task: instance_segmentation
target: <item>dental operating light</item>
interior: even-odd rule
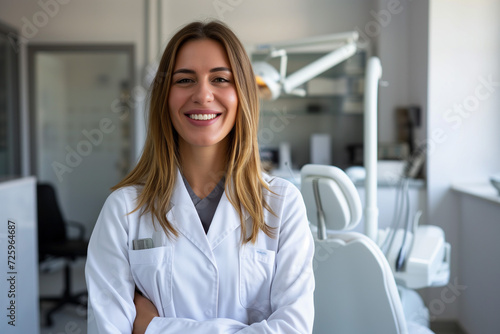
[[[356,53],[358,36],[358,32],[349,32],[308,38],[290,42],[277,43],[272,45],[267,45],[262,48],[269,51],[269,58],[281,57],[280,68],[280,73],[272,66],[266,62],[255,62],[253,66],[260,95],[263,99],[274,100],[278,98],[283,93],[294,95],[305,96],[305,91],[299,88],[300,86],[352,56]],[[310,50],[314,48],[333,49],[332,51],[288,76],[286,75],[287,59],[287,52],[299,51],[303,49]]]
[[[274,100],[278,98],[280,94],[281,90],[281,76],[273,66],[265,62],[257,62],[253,64],[254,72],[256,76],[256,79],[259,90],[259,94],[263,99],[270,100]]]

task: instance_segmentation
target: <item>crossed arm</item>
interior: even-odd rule
[[[133,324],[133,330],[132,334],[144,334],[149,324],[154,317],[158,317],[159,314],[156,308],[151,301],[137,292],[135,292],[134,298],[134,302],[136,310],[136,317]]]
[[[217,318],[200,321],[186,318],[174,318],[160,317],[158,311],[152,302],[134,291],[135,285],[128,260],[128,233],[130,216],[123,217],[123,212],[129,212],[118,194],[111,196],[96,225],[90,244],[86,267],[86,276],[89,293],[89,334],[106,333],[131,333],[156,333],[165,332],[167,328],[170,333],[217,333],[221,334],[290,333],[310,333],[312,328],[313,310],[312,294],[314,287],[311,258],[313,253],[312,237],[304,220],[305,208],[302,203],[295,201],[296,205],[289,205],[287,210],[282,215],[283,222],[280,231],[280,250],[277,254],[278,267],[273,280],[280,283],[273,286],[270,298],[273,312],[266,320],[250,324],[245,324],[234,319],[224,318]]]

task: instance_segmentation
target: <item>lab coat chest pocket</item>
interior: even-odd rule
[[[172,273],[173,251],[172,246],[165,246],[147,249],[137,250],[129,250],[129,258],[132,274],[137,287],[143,294],[154,303],[158,310],[162,310],[171,302],[172,296]]]
[[[271,250],[255,248],[256,247],[243,246],[240,251],[240,299],[243,307],[258,310],[264,314],[270,314],[270,294],[272,279],[274,275],[275,259],[275,252]]]

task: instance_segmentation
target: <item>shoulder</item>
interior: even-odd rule
[[[283,178],[276,176],[272,176],[266,173],[263,173],[263,178],[266,183],[273,192],[277,192],[280,194],[284,195],[290,193],[296,194],[300,195],[300,191],[298,187],[291,182]]]
[[[289,181],[280,177],[269,175],[263,172],[263,178],[269,187],[272,192],[266,191],[264,192],[269,202],[272,203],[280,202],[285,205],[288,205],[299,202],[299,203],[303,202],[302,196],[300,190],[296,185]]]
[[[104,208],[124,208],[126,209],[136,205],[136,200],[140,193],[141,187],[137,186],[126,186],[128,187],[123,187],[113,191],[107,198],[104,205]]]
[[[280,239],[285,238],[288,234],[298,230],[304,231],[308,231],[308,223],[305,204],[299,188],[294,184],[288,180],[274,176],[264,175],[264,181],[268,184],[270,191],[265,191],[265,199],[274,213],[267,214],[267,221],[268,225],[278,228]]]

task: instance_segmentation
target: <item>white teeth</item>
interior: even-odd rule
[[[197,120],[210,120],[215,118],[216,116],[217,118],[217,114],[189,114],[191,115],[187,115],[192,119]]]

